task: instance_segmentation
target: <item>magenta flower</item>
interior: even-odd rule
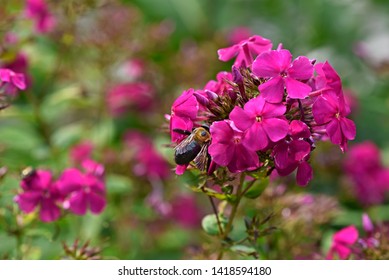
[[[244,106],[244,110],[240,107],[236,106],[230,114],[230,118],[238,129],[245,132],[245,136],[243,142],[244,145],[255,151],[262,150],[268,147],[271,142],[276,142],[282,139],[287,135],[288,129],[288,122],[284,119],[281,118],[286,110],[285,106],[282,104],[274,104],[266,102],[262,96],[260,96],[249,100]]]
[[[105,196],[106,194],[105,185],[101,177],[90,174],[84,174],[77,169],[73,168],[69,168],[64,171],[58,181],[58,187],[61,192],[66,198],[64,202],[64,208],[68,208],[74,213],[78,215],[84,215],[88,209],[88,207],[93,214],[98,214],[102,212],[106,205],[106,200]]]
[[[237,44],[242,41],[251,36],[252,32],[251,32],[250,28],[244,26],[240,26],[238,27],[234,27],[236,28],[232,29],[228,37],[229,41],[233,44]]]
[[[233,87],[226,81],[232,81],[233,79],[232,75],[230,72],[222,71],[217,74],[216,77],[217,80],[210,80],[206,85],[204,88],[205,91],[210,91],[217,94],[218,95],[222,95],[233,89]]]
[[[170,174],[170,168],[168,163],[162,155],[155,149],[153,144],[150,138],[143,134],[136,131],[132,131],[125,134],[124,140],[129,149],[134,151],[133,159],[135,163],[133,169],[135,175],[140,176],[145,176],[151,180],[159,180],[168,178]]]
[[[268,79],[267,81],[259,86],[259,91],[266,101],[273,103],[280,103],[283,99],[285,87],[286,89],[288,97],[296,99],[305,99],[312,90],[311,87],[302,81],[310,79],[313,74],[313,65],[307,57],[301,56],[297,58],[292,62],[292,55],[287,49],[281,49],[263,53],[257,57],[253,63],[253,73],[259,77]]]
[[[190,89],[183,92],[180,97],[178,97],[172,106],[171,112],[170,123],[170,129],[171,137],[173,142],[178,142],[186,137],[186,135],[183,135],[174,131],[174,129],[179,129],[189,131],[191,131],[193,127],[193,122],[196,120],[199,107],[198,101],[194,95],[194,89]]]
[[[214,162],[221,166],[227,166],[230,171],[234,173],[250,170],[254,170],[261,166],[258,157],[258,156],[253,148],[245,144],[245,134],[237,128],[235,126],[231,121],[217,121],[212,124],[210,131],[212,137],[212,141],[208,149],[208,151]]]
[[[31,19],[34,20],[35,24],[35,29],[37,33],[47,33],[53,30],[53,29],[55,25],[55,19],[51,13],[49,11],[47,5],[44,0],[27,0],[26,2],[25,13],[26,17]]]
[[[318,75],[315,79],[315,84],[316,90],[330,90],[330,89],[334,90],[337,94],[337,95],[341,94],[342,90],[342,84],[341,80],[339,76],[332,66],[330,65],[328,61],[324,62],[326,63],[319,63],[315,65],[315,69],[318,74]]]
[[[130,110],[135,110],[144,112],[150,110],[154,105],[154,94],[155,96],[154,88],[150,85],[146,83],[123,83],[115,86],[108,91],[107,98],[107,102],[109,110],[113,116],[118,117],[126,113]]]
[[[87,159],[91,158],[92,152],[94,147],[92,143],[89,141],[84,141],[72,147],[70,153],[70,157],[73,162],[79,164],[83,161]]]
[[[372,142],[367,141],[352,146],[344,162],[344,169],[346,174],[350,180],[355,194],[358,200],[364,205],[369,205],[380,204],[385,200],[386,194],[389,190],[389,168],[385,167],[382,162],[379,148]]]
[[[245,40],[240,41],[239,43],[229,47],[218,50],[218,54],[219,60],[224,61],[228,61],[235,57],[236,59],[234,65],[238,67],[248,67],[252,64],[253,60],[253,55],[255,56],[267,51],[271,50],[272,46],[272,42],[268,39],[262,37],[258,35],[255,35]]]
[[[201,214],[202,212],[200,207],[196,203],[195,198],[191,195],[185,194],[181,194],[174,198],[172,205],[172,210],[170,214],[171,219],[172,219],[183,227],[186,228],[194,228],[198,227],[201,221]]]
[[[315,120],[318,125],[324,125],[327,133],[332,143],[339,145],[342,151],[347,151],[347,141],[355,139],[356,132],[356,128],[354,122],[345,117],[351,113],[349,107],[345,103],[343,96],[338,96],[333,90],[322,92],[322,95],[317,98],[312,108],[312,112]]]
[[[276,169],[281,176],[285,176],[291,173],[297,168],[296,181],[301,186],[306,186],[313,177],[313,172],[312,168],[307,161],[309,158],[311,150],[311,144],[306,141],[311,136],[308,126],[304,123],[298,120],[294,120],[290,123],[288,135],[284,140],[278,142],[274,148],[273,152],[274,154],[274,160]]]
[[[0,92],[4,90],[4,93],[9,95],[13,97],[15,96],[18,89],[21,90],[27,89],[26,88],[25,76],[22,74],[16,73],[9,69],[4,68],[0,68]]]
[[[354,244],[355,244],[358,239],[359,234],[357,230],[354,226],[349,226],[347,227],[342,229],[336,233],[334,235],[332,239],[332,244],[330,249],[327,255],[327,259],[334,259],[334,255],[337,254],[339,258],[339,259],[343,259],[343,260],[348,258],[352,252],[351,248],[350,247]]]
[[[50,171],[42,170],[37,170],[21,181],[21,185],[23,192],[15,197],[15,201],[23,212],[30,213],[39,206],[40,218],[43,222],[51,222],[57,220],[60,216],[61,213],[58,205],[63,199],[59,191],[56,183],[52,182],[52,176]]]

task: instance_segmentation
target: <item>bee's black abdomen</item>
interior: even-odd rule
[[[181,148],[176,149],[175,154],[175,160],[176,164],[181,165],[189,164],[197,155],[200,152],[201,148],[200,144],[194,141],[193,141],[188,144],[184,146]]]

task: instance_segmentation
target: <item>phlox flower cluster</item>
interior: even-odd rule
[[[104,178],[104,166],[89,159],[82,161],[82,171],[75,168],[71,168],[65,169],[59,177],[55,180],[52,175],[51,171],[42,169],[32,170],[22,179],[21,184],[22,191],[14,199],[24,213],[30,213],[38,209],[40,219],[44,222],[51,222],[60,218],[61,214],[61,209],[68,210],[77,215],[85,215],[88,209],[94,214],[98,214],[102,212],[106,205],[106,192]]]
[[[273,43],[268,39],[255,35],[230,47],[218,50],[219,60],[226,61],[235,59],[231,72],[220,72],[215,80],[209,81],[203,89],[190,89],[183,92],[172,105],[170,118],[170,130],[172,142],[179,143],[188,136],[178,133],[183,130],[189,131],[202,125],[208,125],[211,137],[208,150],[212,166],[227,167],[230,172],[236,173],[264,168],[270,173],[275,169],[280,175],[285,176],[297,169],[297,184],[306,186],[314,174],[309,161],[316,142],[329,139],[333,143],[340,146],[342,151],[346,151],[348,140],[355,139],[356,129],[354,122],[346,117],[351,113],[343,93],[341,79],[329,62],[317,62],[304,56],[294,58],[289,50],[283,48],[281,44],[276,49],[272,49]],[[176,173],[183,173],[187,166],[177,166]]]
[[[333,235],[331,246],[326,257],[328,259],[387,259],[389,235],[389,228],[387,223],[383,223],[375,224],[365,212],[362,216],[362,230],[360,233],[354,225],[348,226],[340,230]]]
[[[386,195],[389,190],[389,168],[384,166],[382,162],[379,148],[374,143],[369,141],[366,141],[352,146],[344,162],[344,169],[347,176],[350,180],[352,184],[354,193],[359,201],[364,205],[371,205],[383,203]],[[354,163],[358,162],[358,164]]]
[[[56,22],[54,17],[49,10],[47,4],[44,0],[27,0],[26,3],[24,12],[26,17],[33,20],[36,33],[42,33],[40,34],[51,32],[55,26]]]

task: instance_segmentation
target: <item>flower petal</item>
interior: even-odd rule
[[[232,172],[234,173],[252,170],[254,170],[260,167],[260,163],[258,157],[258,155],[253,150],[247,149],[244,145],[240,144],[238,144],[235,149],[234,156],[231,161],[228,165],[228,169]]]
[[[235,145],[231,144],[226,144],[214,142],[208,147],[208,152],[211,156],[213,161],[222,166],[226,166],[230,163],[235,151]]]
[[[298,167],[296,177],[297,184],[301,186],[306,186],[313,177],[313,170],[311,166],[310,166],[308,162],[304,161],[305,162],[301,162]]]
[[[282,102],[284,93],[284,83],[283,79],[279,76],[278,76],[274,78],[273,78],[262,84],[258,87],[262,97],[268,102],[273,103],[278,103]]]
[[[217,51],[219,60],[224,61],[228,61],[234,57],[237,56],[238,53],[240,48],[239,49],[239,45],[233,45],[233,46],[225,48],[220,49]]]
[[[307,97],[308,95],[312,90],[312,88],[308,85],[302,82],[301,82],[289,77],[288,76],[285,80],[286,87],[287,93],[290,98],[299,99],[303,99]]]
[[[330,138],[331,142],[338,145],[342,144],[343,140],[343,135],[341,130],[340,123],[338,119],[333,119],[326,127],[326,129],[327,133]]]
[[[291,62],[292,61],[292,57],[291,53],[287,50],[284,49],[279,51],[275,50],[263,53],[258,56],[253,63],[253,73],[259,77],[267,78],[279,76],[281,72],[285,71]]]
[[[87,198],[86,194],[82,191],[78,191],[72,193],[68,201],[69,201],[70,210],[74,213],[78,215],[83,215],[86,213],[87,209]]]
[[[43,200],[42,198],[40,213],[40,219],[44,222],[51,222],[57,220],[60,216],[60,210],[53,200],[51,199],[44,198]]]
[[[350,140],[354,140],[354,139],[356,135],[356,128],[355,124],[352,120],[345,118],[341,118],[340,123],[343,134],[344,135],[346,139]]]
[[[29,213],[33,211],[39,203],[42,195],[40,191],[27,191],[29,192],[22,193],[15,197],[15,200],[18,204],[21,210],[26,213]]]
[[[268,137],[265,132],[261,123],[256,122],[245,132],[244,137],[242,140],[242,144],[249,149],[256,151],[261,150],[267,147],[269,143]]]
[[[270,119],[265,119],[262,121],[263,127],[267,135],[270,139],[271,141],[276,142],[282,139],[287,135],[289,126],[287,121],[282,119],[274,118],[268,118]]]
[[[101,213],[104,209],[106,205],[106,201],[105,197],[96,193],[92,192],[88,195],[90,209],[93,214],[97,214]]]
[[[251,115],[247,114],[246,110],[243,110],[241,107],[237,106],[231,111],[229,117],[234,123],[237,128],[243,131],[249,128],[255,121],[255,115]],[[246,104],[247,105],[251,100]]]
[[[311,78],[313,74],[313,70],[314,70],[313,66],[308,58],[303,56],[300,56],[294,60],[291,67],[287,70],[288,76],[294,79],[305,80],[307,80]]]

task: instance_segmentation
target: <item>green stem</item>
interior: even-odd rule
[[[237,212],[241,199],[242,198],[244,193],[242,191],[243,184],[245,179],[245,175],[246,174],[242,173],[240,178],[240,182],[237,189],[236,193],[237,199],[233,205],[232,206],[231,213],[228,222],[222,235],[221,236],[221,242],[222,242],[227,238],[232,228],[233,222]],[[224,249],[223,242],[217,258],[219,260],[223,258],[224,253]],[[245,192],[247,191],[247,187],[244,191]]]

